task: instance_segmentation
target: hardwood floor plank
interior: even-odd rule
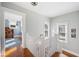
[[[77,56],[66,51],[62,50],[62,52],[63,54],[68,56],[69,57],[77,57]]]
[[[25,56],[23,57],[34,57],[34,56],[30,51],[28,48],[24,48],[24,50],[22,51],[24,51],[23,55]]]
[[[52,57],[59,57],[60,53],[60,52],[57,51],[50,56]]]
[[[34,56],[30,51],[28,48],[23,48],[20,46],[17,47],[9,48],[5,50],[5,56],[8,57],[34,57]]]

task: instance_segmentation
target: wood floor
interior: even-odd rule
[[[66,51],[62,50],[62,54],[68,57],[79,57],[75,55]],[[54,53],[53,53],[51,57],[60,57],[60,52],[58,51]]]
[[[23,51],[25,51],[23,53],[24,57],[34,57],[34,56],[30,51],[30,50],[26,48],[25,47]]]
[[[6,57],[34,57],[34,56],[30,51],[28,48],[23,48],[20,46],[17,47],[6,49],[5,54]],[[76,56],[75,55],[63,50],[62,49],[62,53],[68,57],[78,57]],[[57,51],[50,56],[52,57],[60,57],[60,53],[61,52]]]
[[[6,57],[34,57],[32,53],[31,53],[29,49],[25,48],[23,48],[19,46],[19,47],[10,48],[6,49],[5,54]]]
[[[62,53],[67,56],[70,57],[79,57],[66,51],[62,50]]]
[[[23,57],[23,48],[22,50],[21,46],[16,46],[18,47],[9,48],[5,49],[5,56],[8,57]]]
[[[59,57],[60,53],[61,52],[56,51],[58,52],[54,52],[51,56],[52,57]]]

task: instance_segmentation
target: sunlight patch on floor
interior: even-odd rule
[[[13,47],[15,48],[12,48],[9,50],[5,52],[5,56],[7,56],[11,54],[13,52],[17,50],[17,47]]]

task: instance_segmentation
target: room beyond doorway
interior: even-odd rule
[[[4,12],[5,28],[5,56],[7,56],[11,57],[12,56],[13,57],[14,56],[18,57],[16,56],[22,56],[20,54],[16,55],[17,50],[18,52],[17,48],[20,48],[22,45],[22,16],[9,12]],[[21,51],[21,49],[18,50]],[[16,53],[15,51],[16,49]],[[15,53],[14,54],[14,52],[15,52]]]

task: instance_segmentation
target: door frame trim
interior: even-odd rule
[[[4,17],[4,13],[7,12],[13,13],[19,15],[21,15],[23,19],[22,20],[22,26],[23,24],[22,29],[22,46],[24,49],[26,45],[25,44],[26,40],[25,42],[26,36],[26,26],[25,28],[26,24],[26,14],[15,10],[4,7],[2,7],[3,13],[3,23],[5,24]],[[5,55],[5,26],[4,24],[3,30],[4,30],[3,34],[4,32],[4,57]]]

